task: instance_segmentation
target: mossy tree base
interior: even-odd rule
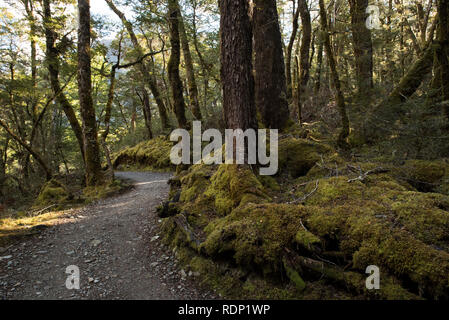
[[[329,145],[288,134],[279,141],[281,171],[277,177],[257,177],[249,167],[230,165],[211,166],[195,165],[178,173],[172,181],[170,210],[173,216],[164,219],[162,229],[166,243],[177,250],[183,263],[203,274],[203,280],[211,286],[230,297],[288,298],[305,299],[311,298],[340,299],[445,299],[449,298],[449,198],[447,191],[448,164],[444,161],[409,160],[399,166],[385,163],[347,161]],[[366,267],[373,264],[379,266],[381,273],[381,290],[372,291],[365,289]],[[188,224],[188,232],[176,222],[180,215]],[[426,189],[413,181],[419,181],[432,187]],[[246,291],[249,287],[259,291],[260,295]]]

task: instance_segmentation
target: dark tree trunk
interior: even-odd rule
[[[151,123],[152,119],[151,106],[149,96],[147,91],[145,87],[142,86],[142,87],[139,94],[140,101],[141,100],[145,123],[148,133],[148,138],[151,139],[153,138],[152,126]]]
[[[112,106],[114,98],[115,83],[116,71],[118,65],[120,61],[120,53],[117,64],[113,66],[111,71],[110,78],[110,84],[108,94],[108,98],[107,103],[105,109],[105,115],[104,120],[105,128],[101,136],[101,142],[106,158],[108,166],[109,176],[110,181],[114,181],[114,169],[112,165],[112,162],[109,148],[107,144],[107,138],[109,134],[110,130],[110,123],[112,112]],[[119,43],[119,47],[121,46]]]
[[[335,90],[336,100],[341,119],[342,129],[340,133],[337,141],[340,146],[346,147],[346,139],[349,134],[349,120],[346,111],[346,107],[344,97],[342,92],[341,87],[340,81],[331,45],[328,28],[327,21],[327,16],[326,9],[324,4],[324,0],[319,0],[320,10],[320,14],[322,31],[323,35],[324,47],[329,65],[330,70],[333,83]]]
[[[35,92],[37,85],[37,55],[36,38],[38,30],[37,29],[36,20],[34,15],[34,11],[33,2],[29,0],[23,0],[23,1],[27,15],[27,19],[29,20],[30,30],[30,43],[31,65],[31,71],[33,91],[33,98],[32,105],[33,117],[37,117],[37,108],[38,102],[35,96]]]
[[[110,130],[110,122],[112,114],[112,107],[114,99],[115,86],[116,82],[116,73],[117,69],[120,65],[121,55],[123,36],[123,31],[120,35],[120,38],[118,46],[117,60],[116,64],[112,66],[110,76],[110,84],[108,92],[108,98],[107,103],[105,109],[105,114],[104,121],[105,127],[104,131],[101,136],[101,142],[106,158],[108,166],[109,177],[110,181],[114,181],[114,166],[113,168],[109,147],[107,143],[107,138],[109,134]]]
[[[323,58],[323,41],[322,36],[317,36],[319,44],[318,43],[317,63],[317,68],[315,78],[314,94],[316,94],[320,91],[321,83],[322,64]]]
[[[397,119],[403,115],[403,110],[400,105],[407,100],[419,87],[427,74],[431,72],[434,54],[434,48],[428,41],[428,46],[424,53],[410,68],[389,96],[376,106],[368,116],[363,124],[364,128],[364,136],[367,141],[373,141],[381,136],[383,132],[381,130],[385,125],[381,120],[389,119],[390,121]]]
[[[292,26],[292,33],[287,47],[286,60],[286,69],[287,91],[287,98],[289,102],[290,103],[291,103],[293,95],[292,73],[291,66],[292,58],[292,54],[293,48],[297,33],[299,25],[298,23],[299,17],[299,7],[294,13],[293,21]]]
[[[83,161],[85,164],[84,141],[82,130],[74,111],[73,108],[64,94],[59,81],[59,64],[58,51],[55,45],[57,35],[53,28],[53,23],[51,13],[50,0],[43,0],[44,18],[44,25],[46,41],[46,62],[49,73],[50,82],[53,93],[55,96],[58,103],[62,108],[69,122],[78,142]]]
[[[298,119],[301,124],[302,118],[302,105],[305,98],[304,96],[306,91],[307,86],[310,76],[310,62],[309,62],[311,39],[312,34],[311,19],[309,11],[306,0],[298,0],[298,8],[300,12],[302,24],[302,34],[300,52],[299,70],[298,85],[298,93],[297,104]]]
[[[244,0],[220,0],[219,5],[221,17],[220,22],[221,48],[221,75],[223,91],[223,105],[226,128],[233,129],[240,129],[245,130],[249,128],[257,129],[256,111],[254,101],[254,81],[252,71],[252,33],[250,20],[248,14],[248,1]]]
[[[180,46],[179,23],[180,12],[176,0],[168,0],[168,16],[170,28],[170,33],[171,53],[167,68],[168,68],[168,74],[174,107],[174,111],[180,128],[188,128],[185,112],[185,103],[183,93],[183,85],[180,76],[179,71],[180,57],[181,53]]]
[[[441,100],[445,102],[444,112],[449,121],[449,103],[446,103],[449,99],[449,25],[448,21],[449,9],[449,0],[438,0],[438,13],[439,17],[438,34],[438,44],[436,52],[436,56],[438,63],[439,70],[437,72],[441,86]]]
[[[169,128],[168,118],[167,114],[166,107],[162,99],[155,77],[151,75],[146,64],[142,61],[139,65],[139,67],[143,77],[148,85],[155,100],[157,105],[161,121],[161,125],[163,130]],[[111,0],[105,0],[108,5],[121,20],[123,24],[127,30],[132,42],[134,47],[138,53],[141,58],[144,54],[143,49],[139,43],[133,29],[132,25],[126,18],[123,12],[120,11]]]
[[[177,0],[176,3],[178,8],[179,16],[179,28],[181,39],[182,48],[185,65],[186,72],[187,76],[188,90],[189,94],[192,113],[197,120],[201,120],[202,118],[198,94],[198,89],[196,81],[192,58],[190,48],[184,23],[179,6]]]
[[[351,17],[351,23],[353,40],[354,54],[356,66],[356,74],[359,94],[366,95],[373,87],[373,51],[371,35],[371,31],[366,26],[366,21],[368,17],[366,10],[368,6],[368,0],[349,0]]]
[[[255,58],[255,101],[263,123],[267,128],[284,129],[287,123],[289,116],[288,104],[286,92],[286,85],[285,68],[283,55],[281,35],[280,31],[276,4],[276,0],[254,0],[253,17],[254,44]],[[266,22],[271,20],[271,24]]]
[[[91,64],[91,52],[90,43],[91,39],[90,28],[90,0],[78,0],[79,23],[78,36],[78,87],[81,115],[83,126],[84,144],[86,163],[86,186],[95,186],[103,183],[103,179],[101,165],[96,123],[96,117],[92,97]]]

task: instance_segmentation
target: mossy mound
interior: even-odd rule
[[[209,196],[214,199],[215,208],[220,215],[226,215],[231,213],[232,209],[244,204],[252,202],[259,202],[269,197],[264,193],[262,184],[248,167],[244,167],[235,165],[221,165],[211,178],[211,183],[205,191],[205,196]]]
[[[82,197],[85,203],[88,203],[92,201],[109,197],[124,191],[130,188],[131,186],[121,180],[115,178],[115,180],[106,184],[100,185],[93,187],[88,187],[83,189],[83,193]]]
[[[46,206],[54,204],[61,204],[69,200],[71,196],[65,185],[55,179],[51,179],[51,180],[45,183],[42,187],[38,197],[34,204],[35,207]]]
[[[157,137],[157,138],[142,142],[133,147],[126,148],[116,154],[113,160],[113,164],[114,168],[118,169],[126,167],[134,167],[147,168],[153,170],[160,170],[165,171],[170,170],[174,170],[175,166],[170,162],[170,152],[174,144],[164,137]]]
[[[433,161],[423,160],[407,160],[401,167],[396,170],[397,177],[405,180],[412,185],[418,190],[424,192],[440,192],[449,195],[449,163],[445,160],[437,160]]]
[[[258,288],[249,278],[257,279],[267,286],[265,298],[278,297],[308,299],[316,298],[395,299],[449,299],[449,197],[440,191],[448,174],[446,161],[427,162],[419,160],[411,160],[399,165],[388,163],[351,161],[340,155],[327,144],[288,135],[279,140],[279,158],[281,174],[276,177],[257,177],[248,166],[225,165],[215,166],[195,165],[180,173],[174,178],[171,191],[173,216],[165,219],[162,228],[166,243],[183,253],[183,263],[203,274],[209,272],[203,279],[214,288],[218,288],[230,296],[242,298],[236,291],[255,297],[244,288]],[[379,266],[381,274],[381,290],[369,290],[365,288],[366,268],[370,265]],[[422,190],[413,180],[425,181],[432,185],[432,190]],[[230,281],[231,274],[239,278]],[[228,283],[220,287],[220,281]]]
[[[306,175],[311,168],[325,156],[333,150],[330,147],[324,144],[304,139],[300,139],[293,137],[287,137],[279,141],[279,172],[281,173],[285,172],[289,174],[294,178]]]
[[[431,298],[449,298],[449,256],[448,252],[449,226],[448,197],[440,194],[422,193],[407,190],[399,184],[391,181],[385,182],[389,178],[372,176],[364,182],[356,181],[348,184],[348,177],[342,176],[321,180],[317,191],[305,201],[309,214],[305,222],[310,231],[324,240],[324,251],[338,251],[344,254],[346,262],[353,265],[354,270],[361,272],[369,265],[373,264],[378,266],[388,274],[398,278],[405,287],[416,294]],[[310,190],[311,186],[305,188]]]
[[[265,275],[280,270],[279,261],[282,261],[283,250],[292,243],[299,228],[301,217],[304,216],[304,208],[298,206],[283,204],[253,204],[244,205],[234,210],[226,217],[212,221],[205,229],[208,235],[205,242],[201,246],[209,256],[230,256],[234,259],[236,263],[247,268],[259,268]]]
[[[287,129],[287,134],[297,138],[307,139],[318,142],[326,141],[329,137],[330,132],[326,125],[321,121],[315,121],[317,122],[303,123],[300,125],[296,122]]]

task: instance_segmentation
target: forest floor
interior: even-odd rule
[[[216,298],[215,294],[200,289],[194,274],[178,268],[175,255],[160,242],[159,233],[159,219],[155,211],[156,206],[167,197],[169,189],[167,181],[172,174],[166,173],[134,172],[119,172],[116,177],[133,180],[135,186],[132,190],[121,195],[95,202],[83,208],[70,210],[58,219],[54,225],[45,229],[38,235],[26,239],[0,251],[0,299],[211,299]],[[76,265],[80,271],[80,290],[70,290],[66,288],[66,268],[71,265]]]

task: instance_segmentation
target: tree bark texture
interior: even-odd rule
[[[84,144],[86,171],[86,186],[93,186],[103,184],[103,178],[100,157],[100,152],[97,133],[95,109],[93,104],[92,95],[91,64],[91,51],[90,44],[91,40],[90,21],[90,0],[78,0],[79,23],[78,34],[78,87],[82,125],[84,140]]]
[[[220,22],[221,50],[221,75],[223,91],[223,99],[224,117],[227,129],[240,129],[245,130],[249,128],[257,129],[256,111],[254,101],[254,81],[252,71],[252,33],[250,20],[248,14],[248,1],[244,0],[220,0],[219,4],[221,17]]]
[[[281,35],[280,31],[276,4],[276,0],[254,0],[253,17],[254,44],[255,58],[255,102],[263,123],[265,127],[281,130],[285,128],[289,117],[284,60],[283,55]]]
[[[170,35],[171,51],[170,58],[168,62],[168,75],[171,88],[171,92],[174,105],[174,111],[180,128],[188,128],[188,126],[185,114],[185,103],[183,93],[183,85],[180,76],[179,71],[180,57],[181,53],[180,44],[179,23],[180,11],[176,0],[168,0],[168,15],[170,30]]]

